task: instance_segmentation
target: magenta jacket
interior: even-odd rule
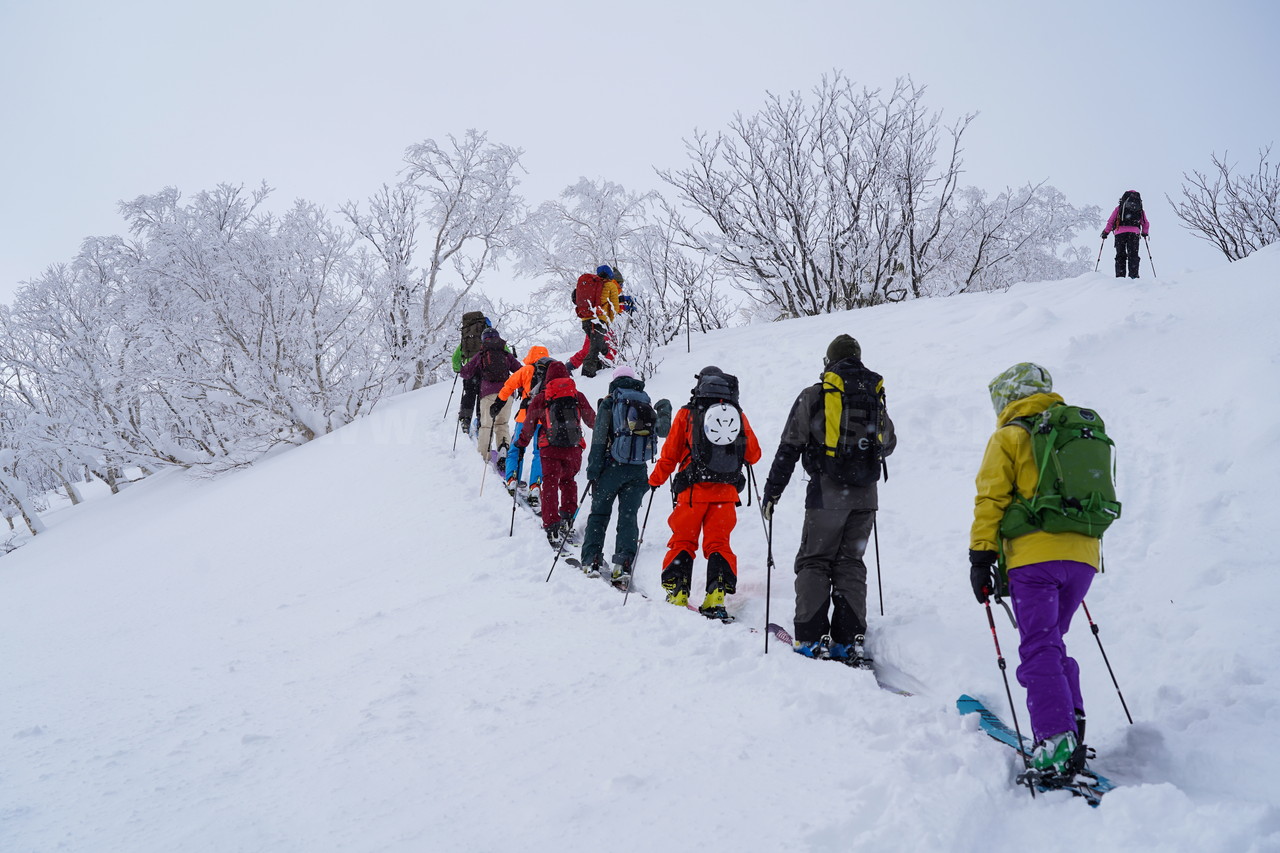
[[[1140,230],[1138,226],[1122,226],[1116,227],[1116,223],[1119,213],[1119,205],[1113,211],[1106,224],[1104,231],[1104,237],[1110,233],[1141,233],[1143,237],[1149,235],[1149,223],[1144,211],[1142,217]]]

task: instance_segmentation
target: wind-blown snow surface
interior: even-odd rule
[[[445,385],[400,397],[339,433],[212,482],[173,474],[48,517],[50,531],[0,562],[0,798],[0,850],[34,851],[976,850],[1280,850],[1277,588],[1273,559],[1277,512],[1280,246],[1233,265],[1174,279],[1117,280],[1103,275],[721,332],[670,349],[649,390],[683,403],[696,368],[712,362],[741,377],[744,406],[770,458],[783,420],[799,388],[815,379],[827,341],[844,331],[860,339],[867,364],[885,375],[900,440],[878,518],[885,615],[880,617],[872,580],[870,645],[877,658],[911,676],[914,698],[880,691],[868,675],[764,646],[767,547],[756,507],[742,507],[734,539],[741,561],[736,625],[723,626],[657,600],[668,498],[662,489],[648,520],[636,584],[655,599],[623,596],[561,564],[547,583],[552,554],[523,509],[509,538],[511,503],[464,437],[455,453]],[[1097,811],[1063,793],[1033,799],[1011,784],[1014,757],[954,711],[955,697],[969,691],[1008,715],[987,619],[968,589],[966,552],[974,473],[993,422],[986,381],[1022,359],[1047,365],[1066,399],[1098,408],[1118,443],[1124,516],[1106,540],[1106,567],[1088,601],[1136,724],[1129,725],[1087,624],[1080,619],[1067,641],[1082,665],[1097,766],[1120,783]],[[776,517],[771,616],[791,625],[791,569],[804,497],[797,474]],[[1016,633],[998,612],[1003,650],[1016,663]],[[608,379],[583,383],[594,400]]]

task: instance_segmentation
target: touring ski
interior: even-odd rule
[[[1097,807],[1103,795],[1115,787],[1109,779],[1093,771],[1086,763],[1081,772],[1070,776],[1045,775],[1033,770],[1019,773],[1017,782],[1040,792],[1065,790],[1084,799],[1093,807]],[[1033,748],[1023,739],[1020,743],[1017,733],[978,700],[964,693],[956,702],[957,708],[961,714],[978,713],[980,728],[992,738],[1030,758]]]

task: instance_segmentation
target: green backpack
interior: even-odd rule
[[[1017,495],[1000,523],[1000,536],[1010,539],[1039,531],[1051,533],[1073,532],[1100,539],[1112,522],[1121,516],[1121,505],[1116,499],[1114,483],[1114,442],[1106,435],[1104,422],[1094,410],[1069,405],[1056,405],[1039,414],[1013,420],[1009,423],[1026,429],[1031,437],[1033,456],[1039,475],[1035,493],[1029,500]]]

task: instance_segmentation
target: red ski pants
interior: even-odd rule
[[[736,557],[730,547],[730,536],[736,524],[736,502],[689,503],[678,501],[669,518],[672,535],[668,543],[669,550],[664,560],[664,565],[670,565],[682,550],[694,556],[698,549],[699,534],[701,534],[703,557],[709,557],[717,552],[725,559],[736,578],[737,574]]]

